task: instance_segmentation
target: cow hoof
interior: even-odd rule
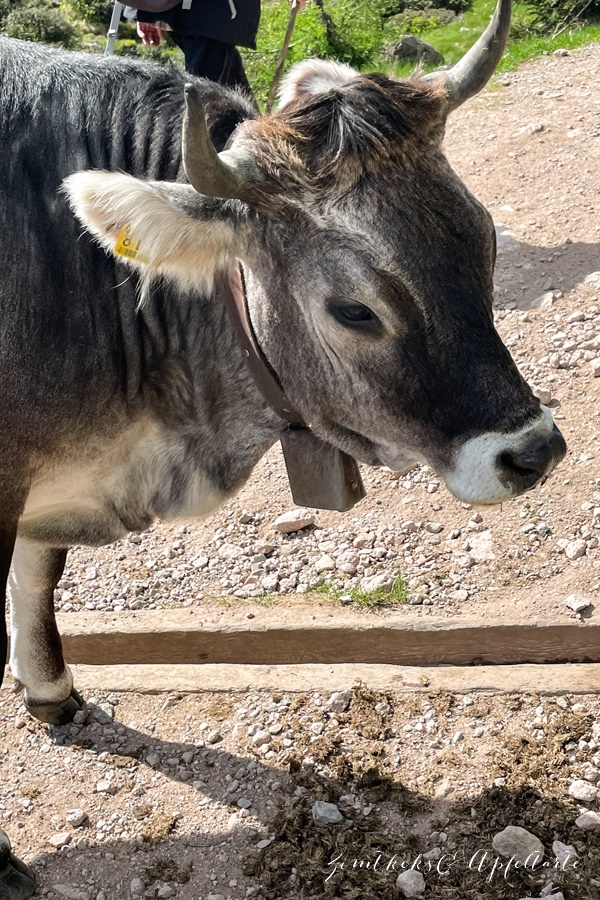
[[[10,843],[4,833],[0,831],[0,900],[26,900],[32,896],[35,890],[35,879],[31,870],[23,863],[15,857],[11,850]]]
[[[70,695],[65,701],[57,703],[30,704],[26,702],[25,704],[26,708],[31,715],[40,721],[53,726],[60,726],[72,722],[74,716],[77,711],[83,708],[84,702],[79,693],[73,688]],[[0,894],[0,900],[4,899]]]

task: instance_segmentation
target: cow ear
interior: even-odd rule
[[[144,181],[128,175],[98,171],[75,173],[64,181],[64,190],[77,217],[105,249],[147,273],[156,272],[175,280],[185,287],[204,285],[211,286],[215,271],[232,258],[243,254],[240,224],[243,204],[205,197],[186,184]]]
[[[329,60],[310,59],[293,66],[283,80],[279,93],[279,109],[303,96],[324,93],[343,86],[359,76],[359,72],[348,65]]]

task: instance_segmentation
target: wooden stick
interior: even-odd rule
[[[279,55],[278,62],[274,77],[269,90],[266,107],[266,112],[270,113],[272,109],[273,105],[285,65],[294,28],[299,8],[297,0],[292,0],[289,20],[282,48]]]

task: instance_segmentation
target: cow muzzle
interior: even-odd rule
[[[538,418],[529,425],[514,433],[491,432],[467,440],[456,451],[453,466],[440,471],[450,491],[462,501],[477,504],[495,504],[511,499],[529,490],[546,478],[564,457],[567,449],[563,436],[554,423],[549,409],[543,407]]]

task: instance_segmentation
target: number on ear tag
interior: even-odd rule
[[[136,240],[130,233],[127,225],[119,234],[114,250],[115,253],[134,261],[141,263],[147,263],[147,261],[139,252],[140,242]]]

